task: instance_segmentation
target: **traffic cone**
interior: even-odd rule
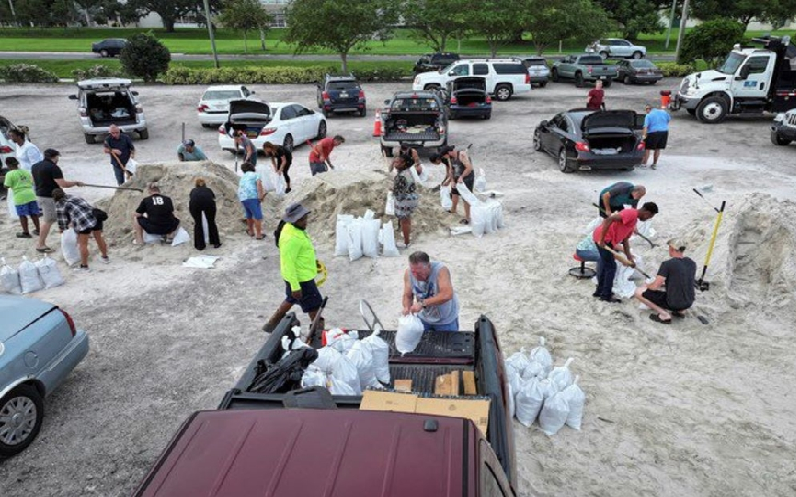
[[[668,108],[671,98],[671,91],[667,90],[662,90],[660,91],[661,99],[661,108],[664,109]]]
[[[377,109],[375,114],[374,125],[372,136],[375,137],[380,137],[382,134],[382,126],[381,113],[381,109]]]

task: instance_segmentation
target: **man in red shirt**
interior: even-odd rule
[[[334,167],[330,160],[329,156],[334,148],[345,142],[345,140],[341,135],[337,135],[333,138],[325,138],[317,142],[312,148],[309,155],[310,168],[312,176],[327,171],[327,164],[330,169],[334,169]]]
[[[606,248],[613,250],[621,242],[625,254],[629,262],[634,265],[634,260],[631,253],[629,240],[635,229],[638,220],[646,221],[658,213],[658,206],[652,202],[647,202],[640,209],[630,208],[611,214],[593,232],[593,239],[597,246],[600,254],[597,276],[598,280],[597,288],[593,296],[607,302],[615,303],[622,301],[613,298],[612,291],[613,282],[616,272],[616,265],[613,253]]]
[[[603,83],[600,79],[595,83],[595,88],[589,91],[587,99],[587,109],[598,110],[604,109],[604,102],[603,104],[604,96]]]

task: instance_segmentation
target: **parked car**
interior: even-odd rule
[[[598,40],[586,47],[585,51],[589,53],[597,53],[602,59],[613,58],[627,58],[640,59],[646,56],[647,50],[645,46],[636,45],[627,40],[621,39],[612,39]]]
[[[210,86],[203,94],[197,106],[197,115],[200,122],[203,127],[216,127],[226,122],[229,111],[229,102],[233,100],[244,99],[248,98],[257,92],[249,90],[245,85],[217,85],[215,86]]]
[[[447,144],[448,128],[448,119],[442,92],[434,90],[429,91],[401,92],[396,92],[392,98],[384,101],[385,106],[382,110],[381,117],[383,124],[382,128],[381,145],[383,153],[390,158],[393,154],[393,149],[402,144],[406,144],[416,148],[434,148]]]
[[[97,53],[104,58],[120,56],[121,51],[129,42],[125,39],[107,39],[92,44],[92,52]]]
[[[657,66],[647,59],[640,59],[638,60],[624,60],[620,61],[616,64],[617,70],[617,80],[621,81],[625,84],[638,83],[644,83],[655,84],[663,78],[663,73]]]
[[[452,120],[462,117],[479,117],[487,120],[491,118],[492,108],[491,99],[486,90],[486,78],[482,77],[461,77],[448,82],[446,89],[446,104],[448,108],[448,118]]]
[[[78,102],[78,111],[80,122],[84,132],[86,144],[94,144],[97,136],[108,134],[110,125],[114,124],[127,133],[136,132],[141,139],[148,139],[149,135],[143,109],[138,98],[138,92],[131,89],[132,82],[128,79],[118,78],[97,78],[77,82],[78,93],[68,97]]]
[[[599,56],[592,54],[585,54],[581,55],[569,55],[554,63],[551,72],[551,77],[554,82],[558,82],[564,79],[573,79],[577,87],[582,87],[585,82],[595,82],[598,80],[602,80],[605,87],[610,87],[613,79],[617,78],[617,69],[615,65],[607,65]]]
[[[43,399],[55,390],[88,353],[89,343],[86,331],[78,330],[69,314],[58,307],[37,299],[0,294],[0,314],[2,321],[0,328],[0,457],[9,457],[20,453],[32,443],[39,433],[44,413]]]
[[[8,135],[8,131],[15,127],[11,122],[2,116],[0,116],[0,158],[4,167],[5,163],[5,159],[8,157],[16,157],[16,145],[13,143]]]
[[[359,82],[353,74],[338,76],[326,74],[323,82],[318,84],[317,89],[317,103],[323,114],[328,117],[330,113],[346,112],[351,113],[356,113],[361,117],[366,116],[366,100],[365,93],[362,89]]]
[[[510,59],[476,59],[460,60],[438,72],[429,72],[418,74],[415,78],[413,84],[413,90],[427,90],[444,88],[450,80],[458,77],[469,76],[481,76],[486,78],[488,93],[500,101],[506,101],[516,94],[531,92],[531,78],[527,69],[520,59],[512,58]]]
[[[528,57],[522,59],[522,63],[526,66],[531,77],[531,84],[537,84],[541,87],[545,87],[548,82],[549,82],[550,72],[546,59],[543,57]]]
[[[326,119],[323,115],[294,102],[273,102],[269,103],[248,99],[230,101],[229,113],[227,121],[219,127],[219,144],[222,149],[236,154],[236,149],[232,133],[235,128],[245,130],[247,136],[259,150],[266,141],[281,145],[290,150],[308,140],[325,137],[327,129]]]
[[[574,109],[557,115],[550,120],[542,121],[534,131],[533,144],[535,150],[546,152],[558,160],[559,169],[566,174],[577,171],[617,169],[632,170],[641,162],[646,149],[640,133],[644,117],[631,110],[596,111],[587,109]]]
[[[448,66],[454,62],[459,60],[460,58],[459,54],[450,52],[438,53],[427,54],[423,55],[416,63],[413,71],[417,73],[432,71],[438,71]]]
[[[783,146],[791,144],[796,138],[796,109],[792,109],[785,113],[777,114],[774,119],[771,129],[771,140],[774,145]]]

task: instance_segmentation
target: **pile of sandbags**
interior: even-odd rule
[[[479,239],[485,234],[494,232],[505,227],[503,216],[503,207],[501,202],[495,199],[479,200],[467,187],[464,183],[460,183],[455,186],[461,197],[470,204],[470,211],[471,217],[470,226],[474,235]]]
[[[47,288],[57,287],[65,283],[55,261],[45,254],[39,261],[31,262],[25,256],[17,269],[8,265],[5,258],[1,258],[2,267],[0,267],[0,285],[5,292],[13,294],[29,294]]]
[[[375,219],[373,211],[367,210],[362,218],[357,218],[353,215],[338,214],[337,219],[335,256],[348,256],[351,263],[363,257],[375,258],[380,256],[395,257],[400,255],[396,246],[394,229],[392,221],[382,224],[379,219]]]
[[[539,345],[528,353],[523,349],[507,358],[505,362],[509,384],[509,391],[511,398],[509,404],[510,410],[524,426],[529,427],[538,419],[539,425],[543,432],[551,436],[558,432],[565,425],[580,431],[585,403],[585,394],[577,384],[578,377],[574,376],[569,367],[574,359],[568,358],[563,366],[555,367],[551,353],[544,347],[544,338],[540,337]]]

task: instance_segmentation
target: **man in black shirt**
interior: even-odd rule
[[[157,184],[151,182],[148,186],[149,196],[143,199],[133,215],[133,227],[135,234],[135,244],[143,245],[143,233],[145,230],[148,234],[159,235],[166,235],[166,240],[169,244],[175,232],[178,229],[180,221],[174,215],[174,209],[172,201],[169,197],[160,194],[160,190]]]
[[[135,148],[129,135],[122,133],[120,129],[115,125],[111,125],[109,129],[109,135],[104,142],[104,150],[110,157],[110,162],[113,167],[114,174],[118,185],[122,185],[126,181],[125,174],[127,164],[130,159],[135,157]]]
[[[83,182],[68,181],[63,178],[63,172],[57,164],[61,154],[55,149],[47,149],[44,153],[44,160],[33,165],[31,172],[34,181],[38,203],[41,210],[41,218],[40,231],[36,250],[41,253],[48,253],[53,251],[46,244],[46,240],[52,226],[57,220],[55,203],[52,197],[52,191],[58,188],[63,189],[78,186],[83,186]]]
[[[662,263],[654,281],[647,286],[638,288],[634,296],[657,314],[650,314],[650,319],[663,324],[671,324],[672,316],[680,318],[684,317],[684,311],[692,306],[695,299],[695,276],[697,268],[696,263],[689,258],[682,255],[686,248],[685,243],[677,239],[670,239],[668,242],[670,259]]]

